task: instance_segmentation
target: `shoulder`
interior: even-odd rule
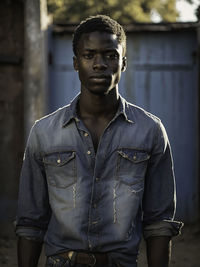
[[[164,126],[162,123],[160,118],[148,111],[143,108],[140,107],[127,101],[124,98],[124,103],[125,111],[129,120],[133,121],[134,124],[137,125],[138,129],[139,129],[145,132],[151,133],[156,139],[160,137],[161,137],[161,139],[167,140],[167,134]]]
[[[159,125],[161,122],[160,118],[159,118],[155,115],[151,113],[143,108],[129,102],[125,100],[125,107],[126,113],[127,113],[129,117],[131,117],[133,121],[137,123],[140,122],[145,122],[154,125]]]
[[[136,105],[126,102],[127,108],[128,111],[129,109],[129,118],[131,117],[134,123],[137,124],[138,128],[139,129],[143,132],[145,132],[149,134],[148,136],[153,136],[154,142],[155,143],[159,143],[160,147],[166,148],[167,143],[169,143],[168,136],[165,128],[160,118],[140,107]]]
[[[70,105],[66,105],[58,109],[52,113],[49,114],[35,121],[34,127],[35,129],[40,131],[43,130],[48,131],[46,130],[54,129],[57,127],[62,126],[64,122],[66,117],[67,117],[69,113]]]
[[[49,139],[55,138],[60,132],[66,119],[66,117],[69,117],[70,105],[63,106],[65,107],[60,108],[54,112],[47,115],[35,121],[35,122],[30,131],[29,136],[27,142],[27,147],[28,147],[34,151],[40,151],[42,148],[45,142],[49,142]]]

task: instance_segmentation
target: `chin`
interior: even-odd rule
[[[97,95],[101,96],[100,95],[104,96],[109,94],[112,91],[116,89],[116,85],[115,84],[107,83],[102,84],[98,84],[90,83],[92,84],[87,84],[82,86],[82,90],[84,93],[84,90],[86,94],[88,93],[92,95]]]
[[[101,89],[103,88],[100,89],[100,88],[96,89],[92,89],[88,91],[91,91],[89,92],[95,95],[105,95],[109,94],[109,92],[113,89],[108,88],[104,89],[106,88]]]

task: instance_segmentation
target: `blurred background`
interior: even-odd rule
[[[15,239],[13,223],[15,219],[18,191],[19,177],[24,149],[29,131],[35,120],[70,102],[73,97],[79,92],[80,86],[77,74],[73,70],[72,58],[73,54],[71,44],[73,31],[78,23],[89,15],[102,14],[108,15],[123,24],[127,34],[127,51],[128,67],[120,82],[120,92],[128,101],[140,106],[160,117],[167,130],[173,152],[177,185],[177,210],[176,219],[184,221],[190,227],[196,226],[195,235],[200,237],[198,225],[200,212],[199,197],[200,182],[199,167],[199,108],[200,72],[199,68],[200,56],[200,0],[75,0],[5,0],[0,2],[0,144],[1,148],[0,161],[0,232],[0,266],[10,266],[5,257],[6,252],[5,240]],[[180,267],[196,267],[200,265],[180,265]],[[1,250],[3,257],[1,262]],[[16,245],[11,245],[12,249]]]

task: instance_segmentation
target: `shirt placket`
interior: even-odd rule
[[[88,163],[91,168],[92,172],[91,173],[91,183],[90,183],[92,188],[88,188],[88,193],[91,195],[89,196],[90,200],[88,210],[88,234],[87,232],[88,240],[88,249],[91,251],[98,242],[99,237],[98,232],[98,227],[99,217],[97,205],[97,195],[98,195],[96,191],[98,189],[93,186],[101,180],[97,177],[95,177],[95,163],[96,157],[95,153],[92,139],[90,133],[79,118],[75,118],[76,124],[82,139],[83,140],[84,148],[86,156]]]
[[[92,139],[89,132],[80,119],[76,117],[75,119],[76,123],[76,125],[81,136],[83,141],[84,146],[84,150],[83,153],[85,153],[87,159],[89,164],[90,164],[91,168],[94,169],[95,159],[95,153]]]
[[[100,204],[102,193],[102,175],[103,169],[105,166],[106,144],[112,141],[107,139],[112,136],[111,131],[113,122],[115,121],[119,114],[116,114],[115,118],[109,123],[107,127],[104,131],[99,142],[97,153],[95,154],[93,143],[91,136],[89,132],[80,119],[76,118],[77,127],[81,135],[84,145],[86,155],[89,163],[92,168],[91,185],[93,187],[88,189],[88,192],[91,192],[90,199],[89,213],[88,226],[88,249],[91,250],[100,249],[100,238],[101,234],[100,231],[102,219],[100,216],[101,202]]]
[[[109,139],[112,135],[110,133],[112,127],[110,124],[116,119],[114,118],[109,124],[104,131],[100,139],[97,151],[95,158],[94,171],[93,175],[92,192],[90,206],[89,216],[88,233],[89,248],[92,252],[92,250],[100,249],[101,247],[101,239],[100,239],[102,235],[101,231],[103,218],[101,218],[102,212],[102,208],[101,204],[103,183],[103,171],[105,167],[106,169],[105,159],[107,148],[107,144],[113,140],[109,140]],[[106,216],[106,214],[103,215]]]

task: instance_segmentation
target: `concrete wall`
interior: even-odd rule
[[[48,52],[47,45],[47,30],[48,24],[47,9],[46,0],[26,0],[24,10],[25,10],[24,19],[24,32],[25,40],[24,44],[25,48],[24,53],[24,120],[25,141],[29,133],[31,127],[35,121],[37,119],[41,117],[47,113],[47,104],[48,100],[47,85],[47,56]]]
[[[5,0],[0,2],[0,90],[0,145],[1,149],[0,158],[0,221],[1,235],[13,231],[12,224],[14,217],[16,208],[18,185],[19,175],[23,152],[23,68],[24,34],[24,20],[23,1],[16,0],[12,1]]]
[[[14,228],[13,223],[15,219],[17,203],[19,179],[25,143],[30,129],[35,120],[46,114],[46,104],[48,100],[47,91],[47,55],[48,51],[47,46],[47,35],[46,31],[48,22],[47,17],[46,0],[5,0],[0,2],[0,97],[0,145],[1,149],[0,158],[0,226],[1,230],[0,235],[14,235]]]

